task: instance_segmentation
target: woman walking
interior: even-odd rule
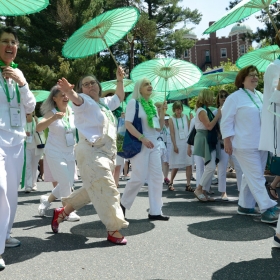
[[[143,79],[136,82],[132,96],[132,98],[127,105],[125,118],[126,122],[126,128],[131,134],[142,142],[141,152],[130,159],[133,169],[131,178],[126,185],[121,201],[121,205],[125,215],[125,209],[130,209],[140,189],[146,181],[148,184],[150,209],[149,210],[148,218],[152,220],[162,220],[167,221],[170,217],[162,215],[162,188],[163,176],[161,168],[159,168],[161,164],[160,145],[157,139],[159,134],[164,124],[164,120],[165,112],[167,107],[165,102],[161,107],[160,115],[158,118],[156,108],[150,99],[152,92],[152,87],[151,82],[147,79]],[[142,134],[133,126],[133,122],[136,110],[137,102],[139,106],[139,113],[138,115],[141,119],[143,134]]]

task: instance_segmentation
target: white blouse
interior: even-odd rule
[[[100,109],[100,105],[89,96],[85,94],[81,93],[80,96],[84,99],[84,103],[77,107],[74,103],[72,108],[74,112],[75,116],[75,125],[79,132],[81,134],[90,142],[94,143],[97,140],[103,136],[104,120],[104,115]],[[116,109],[120,106],[120,101],[118,96],[115,93],[114,96],[107,97],[103,98],[100,98],[100,102],[106,105],[112,111]]]
[[[242,149],[258,149],[260,139],[261,119],[262,101],[263,97],[261,92],[255,91],[255,93],[247,89],[247,93],[252,97],[250,98],[244,90],[240,88],[229,96],[227,98],[222,108],[222,116],[220,126],[223,139],[229,137],[231,137],[233,148]],[[254,103],[251,99],[252,98],[256,102]],[[259,110],[255,104],[255,103],[258,105]]]
[[[146,138],[152,137],[150,138],[155,138],[157,139],[159,135],[159,132],[154,128],[149,127],[146,113],[145,112],[141,103],[139,101],[139,113],[138,115],[140,119],[141,117],[143,134]],[[134,119],[135,113],[136,100],[135,99],[131,99],[128,103],[126,108],[125,121],[131,122],[132,123]]]
[[[29,89],[28,84],[20,88],[19,89],[21,101],[20,100],[21,120],[21,126],[17,127],[11,127],[10,122],[10,118],[9,107],[18,107],[17,97],[16,90],[16,83],[11,79],[7,79],[7,84],[10,96],[14,96],[9,106],[4,89],[4,81],[2,76],[0,73],[0,146],[4,146],[8,147],[15,146],[24,142],[26,135],[24,127],[26,123],[26,114],[32,113],[34,111],[36,103],[35,97]],[[20,74],[23,75],[21,71],[18,68],[17,71],[20,71]]]

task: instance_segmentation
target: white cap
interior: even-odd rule
[[[164,120],[168,120],[170,117],[169,116],[165,116],[164,119]]]

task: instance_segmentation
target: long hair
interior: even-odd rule
[[[99,87],[99,97],[101,97],[102,92],[102,88],[100,83],[95,76],[91,74],[87,74],[87,75],[82,76],[77,83],[75,88],[77,93],[83,93],[82,88],[82,82],[84,78],[88,77],[92,77],[97,83]]]
[[[136,100],[140,99],[142,96],[141,92],[140,94],[140,89],[144,81],[145,80],[149,80],[146,78],[145,78],[138,80],[135,84],[134,89],[132,94],[132,98]]]
[[[208,107],[209,106],[213,103],[213,92],[211,90],[207,89],[203,89],[199,94],[197,99],[196,106],[197,109],[203,106],[204,105]]]
[[[56,104],[54,100],[53,101],[53,97],[56,97],[60,92],[60,88],[59,90],[58,86],[54,86],[50,91],[50,93],[48,97],[42,104],[40,108],[40,111],[43,116],[48,112],[55,108],[56,106]]]
[[[221,89],[217,95],[216,100],[216,105],[218,109],[220,106],[220,101],[219,100],[220,94],[225,94],[227,98],[229,95],[228,91],[222,89],[222,91]]]

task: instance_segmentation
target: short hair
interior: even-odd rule
[[[16,41],[18,42],[18,38],[17,33],[15,29],[9,26],[7,27],[0,27],[0,37],[1,37],[3,33],[7,33],[15,35],[14,36]]]
[[[80,77],[79,81],[77,83],[75,88],[77,93],[83,93],[82,86],[82,82],[84,78],[88,77],[92,77],[97,83],[99,87],[99,97],[101,97],[102,91],[102,87],[100,83],[95,76],[91,74],[86,74],[88,75],[82,75],[84,76]]]
[[[244,84],[243,84],[245,79],[248,75],[250,72],[255,71],[256,71],[258,75],[259,73],[259,72],[256,66],[252,65],[248,65],[250,66],[247,66],[241,69],[238,73],[235,80],[235,86],[238,88],[244,88]]]
[[[203,89],[199,94],[197,99],[196,106],[197,109],[205,105],[206,107],[207,105],[207,107],[213,103],[213,92],[211,90],[207,89]]]
[[[220,94],[226,94],[228,97],[229,95],[228,91],[222,89],[222,90],[219,91],[216,98],[216,105],[218,109],[220,107],[220,103],[219,98]]]
[[[181,109],[183,112],[183,106],[181,101],[175,101],[172,106],[172,110],[175,114],[175,110],[177,109]]]

